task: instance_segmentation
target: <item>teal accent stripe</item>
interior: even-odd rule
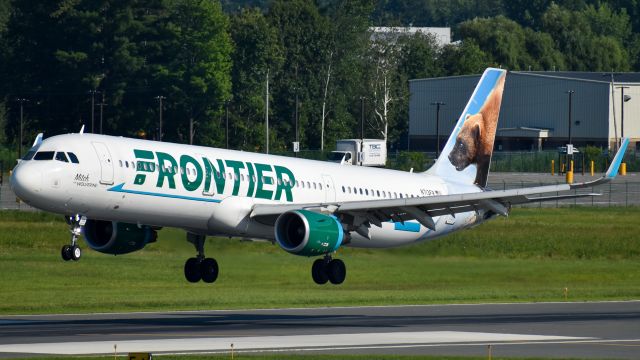
[[[404,224],[400,222],[394,222],[394,230],[412,232],[419,232],[420,230],[420,224],[415,222],[406,222],[405,220]]]
[[[195,201],[216,203],[220,203],[221,200],[202,198],[198,197],[193,197],[177,195],[167,194],[150,192],[124,189],[124,183],[120,184],[106,190],[108,191],[141,195],[159,197],[186,200]]]

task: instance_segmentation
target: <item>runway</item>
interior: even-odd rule
[[[176,353],[230,353],[232,344],[235,353],[277,352],[319,354],[366,354],[487,355],[491,344],[492,356],[517,356],[636,359],[640,353],[640,301],[626,302],[498,304],[371,307],[210,311],[147,313],[15,316],[0,317],[0,357],[32,356],[36,354],[56,354],[65,355],[125,353],[129,352]]]

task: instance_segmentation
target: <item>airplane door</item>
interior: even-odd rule
[[[331,177],[328,175],[323,174],[322,177],[323,186],[325,195],[325,202],[335,202],[336,198],[335,193],[335,189],[334,184]]]
[[[94,148],[100,162],[101,170],[100,184],[110,185],[114,183],[114,171],[113,162],[109,151],[107,147],[104,143],[92,142]]]

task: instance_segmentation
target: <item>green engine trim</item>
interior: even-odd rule
[[[300,243],[292,243],[286,228],[276,225],[276,239],[281,247],[286,251],[296,255],[305,256],[318,256],[336,251],[342,244],[344,233],[342,226],[338,219],[334,216],[330,216],[307,210],[294,210],[281,215],[282,219],[279,218],[278,222],[283,221],[290,225],[290,217],[297,217],[304,225],[305,231],[303,239],[297,239]]]

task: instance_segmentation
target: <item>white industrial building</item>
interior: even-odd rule
[[[606,147],[611,145],[623,135],[637,144],[640,139],[640,73],[613,73],[613,83],[611,73],[569,72],[510,72],[507,76],[495,145],[497,150],[551,150],[568,143],[570,131],[572,143],[577,146],[593,145]],[[442,147],[479,80],[479,75],[410,80],[409,137],[411,150],[435,151],[437,121]],[[439,120],[437,120],[437,102],[441,102]]]
[[[451,27],[370,27],[371,35],[371,40],[378,40],[383,39],[393,43],[395,43],[400,36],[412,36],[418,33],[425,35],[433,36],[440,47],[451,43]]]

